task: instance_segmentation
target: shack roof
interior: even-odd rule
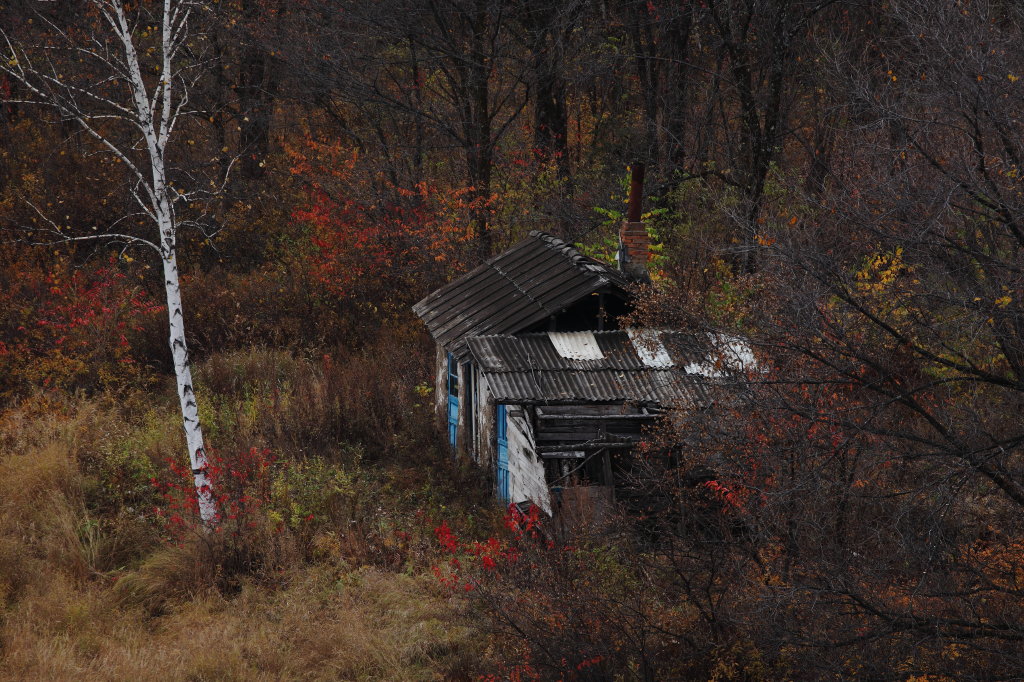
[[[519,332],[538,322],[558,313],[587,295],[600,291],[611,291],[625,298],[629,280],[620,272],[605,264],[581,254],[566,242],[539,231],[532,231],[527,238],[458,279],[435,291],[413,306],[414,312],[423,320],[434,339],[451,353],[463,354],[466,338],[489,334],[509,334]]]
[[[678,332],[644,332],[626,330],[601,332],[542,333],[480,336],[468,339],[468,345],[486,380],[495,400],[500,403],[539,404],[558,404],[592,402],[633,402],[645,404],[694,406],[706,402],[705,377],[693,371],[707,356],[708,344],[699,337]]]

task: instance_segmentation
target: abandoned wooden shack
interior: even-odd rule
[[[623,464],[644,431],[672,407],[692,408],[706,400],[705,384],[716,371],[708,350],[715,342],[678,332],[624,328],[621,322],[630,309],[631,283],[645,279],[650,245],[639,211],[640,185],[635,174],[629,216],[622,226],[618,269],[583,255],[572,246],[546,233],[534,231],[524,240],[423,299],[413,307],[437,343],[436,368],[436,412],[453,449],[492,471],[496,495],[506,503],[533,502],[551,514],[567,488],[596,502],[613,500]]]
[[[705,398],[701,374],[695,371],[703,357],[691,334],[620,329],[619,321],[629,308],[629,279],[624,273],[584,256],[563,241],[541,232],[531,232],[528,238],[422,300],[414,308],[437,342],[436,409],[452,447],[493,472],[497,497],[506,502],[532,501],[551,514],[553,498],[569,482],[589,489],[592,496],[609,500],[614,494],[617,460],[639,441],[643,426],[652,424],[667,407],[700,403]]]

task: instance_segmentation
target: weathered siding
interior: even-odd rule
[[[496,445],[496,406],[484,375],[474,365],[468,369],[473,375],[471,381],[467,381],[466,365],[461,365],[459,381],[459,415],[457,439],[457,452],[466,454],[487,471],[491,480],[495,477],[497,452]],[[514,503],[530,499],[550,514],[551,506],[548,489],[545,480],[543,463],[536,452],[530,408],[508,405],[508,449],[511,499]],[[447,352],[439,345],[436,353],[435,382],[435,409],[439,428],[447,435],[447,397],[448,375]],[[469,403],[467,391],[472,387],[472,414],[466,408]],[[476,428],[470,428],[474,420]]]
[[[477,463],[484,468],[493,479],[496,465],[496,443],[495,404],[485,380],[481,376],[479,395],[480,400],[477,405],[478,431]]]
[[[484,445],[485,441],[484,437],[490,400],[490,395],[478,367],[474,363],[473,368],[474,408],[473,419],[475,423],[471,445],[469,447],[469,453],[475,463],[479,464],[484,461],[481,456],[485,449]]]
[[[438,427],[447,433],[447,353],[441,345],[437,345],[435,359],[435,376],[434,399],[436,422]]]
[[[510,494],[512,502],[532,501],[547,512],[551,512],[548,488],[546,482],[543,464],[536,452],[531,418],[529,408],[510,405],[508,409],[508,437],[510,484]]]

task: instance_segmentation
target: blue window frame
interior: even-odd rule
[[[447,357],[448,373],[447,388],[448,386],[448,406],[447,410],[449,438],[450,445],[454,448],[457,442],[458,415],[459,411],[458,384],[459,379],[458,374],[458,364],[450,352]]]
[[[508,455],[507,422],[507,409],[505,405],[496,405],[496,432],[497,454],[497,494],[502,503],[508,503],[510,499],[510,489]]]

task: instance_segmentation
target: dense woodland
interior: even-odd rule
[[[494,679],[533,680],[1006,679],[1024,676],[1024,160],[1024,8],[1007,0],[103,0],[2,0],[0,21],[0,676],[12,679]],[[749,338],[760,365],[706,406],[677,413],[637,457],[635,484],[666,502],[564,543],[547,542],[531,516],[502,518],[485,473],[450,457],[431,411],[433,347],[410,305],[536,228],[566,239],[597,259],[613,257],[632,163],[646,165],[645,222],[658,248],[651,285],[637,288],[636,324]],[[167,321],[183,320],[220,522],[213,531],[198,519]],[[166,249],[176,250],[182,307],[166,298]],[[143,124],[159,127],[164,108],[175,120],[148,148]],[[139,109],[133,74],[153,106]],[[167,173],[155,186],[154,158]]]

